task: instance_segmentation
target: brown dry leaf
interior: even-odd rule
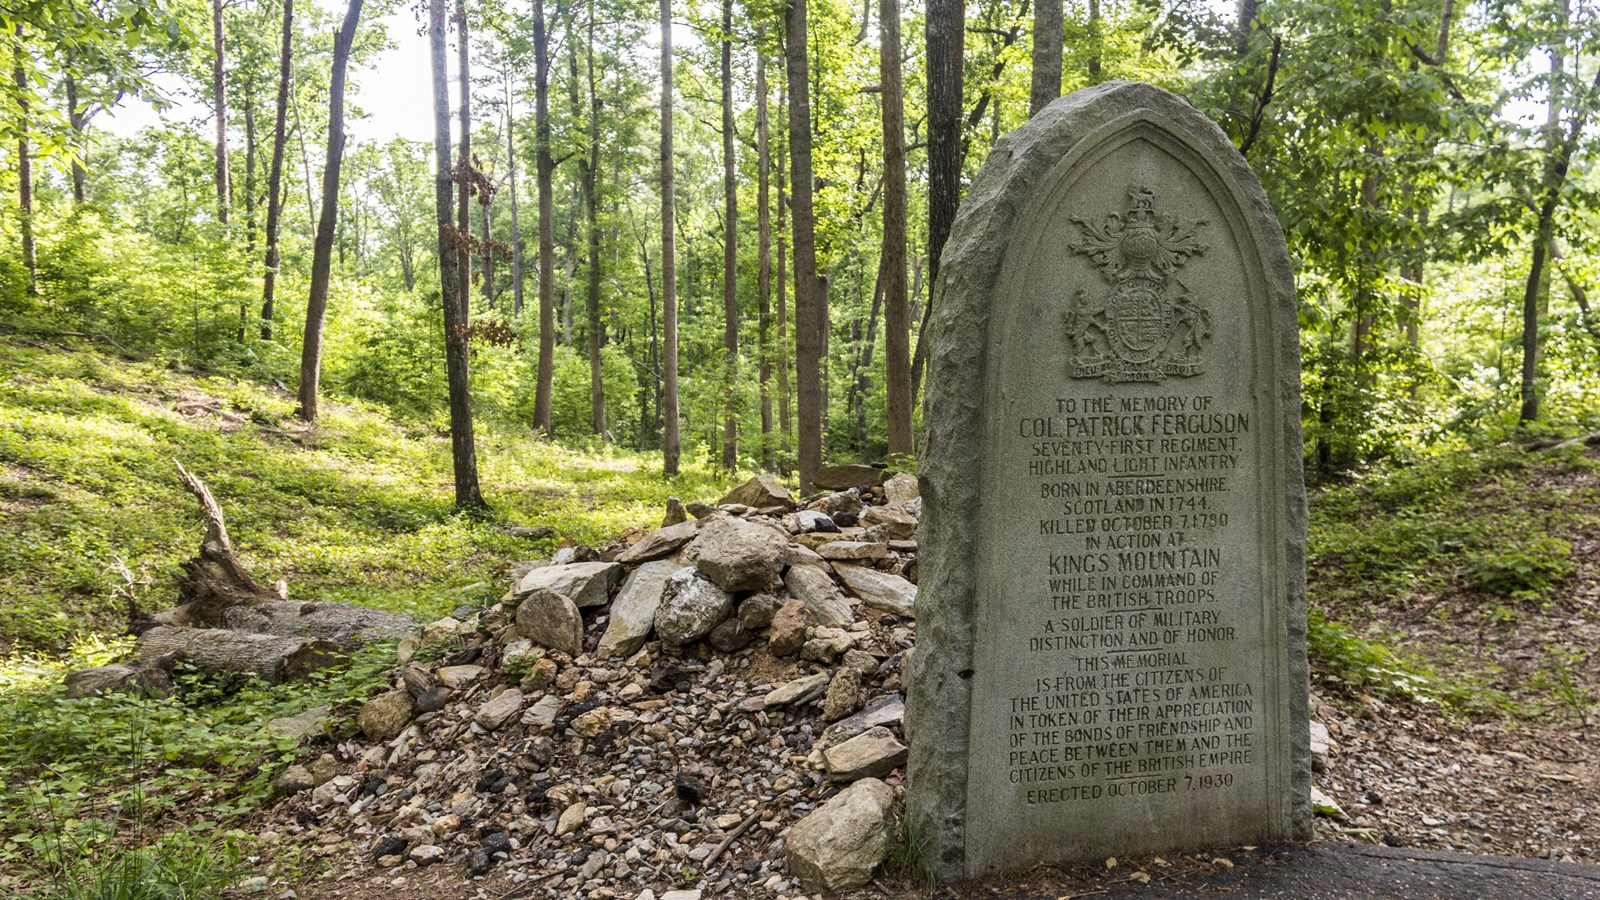
[[[1110,857],[1105,860],[1105,865],[1108,870],[1116,867],[1118,863],[1117,859],[1114,857]]]

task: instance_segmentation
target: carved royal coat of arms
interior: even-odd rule
[[[1175,275],[1190,258],[1202,255],[1208,248],[1196,239],[1196,230],[1207,223],[1202,219],[1186,225],[1176,218],[1156,213],[1154,192],[1147,187],[1130,187],[1127,213],[1109,213],[1101,226],[1076,216],[1072,220],[1081,228],[1081,239],[1068,243],[1071,249],[1087,256],[1098,267],[1107,285],[1099,291],[1078,290],[1069,302],[1065,325],[1070,347],[1069,376],[1077,378],[1101,378],[1109,382],[1159,382],[1170,376],[1194,376],[1203,372],[1203,349],[1213,336],[1210,312]]]

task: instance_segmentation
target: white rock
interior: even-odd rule
[[[651,631],[667,580],[681,566],[672,560],[655,560],[642,564],[628,576],[612,604],[607,629],[600,641],[597,652],[600,657],[629,656],[643,646]]]
[[[875,868],[885,857],[889,848],[893,824],[894,790],[876,778],[867,778],[850,785],[791,828],[786,851],[789,872],[798,877],[807,891],[835,892],[860,887],[868,883]]]
[[[866,606],[903,616],[914,616],[914,608],[917,592],[916,586],[897,575],[863,567],[840,564],[834,567],[836,573],[845,584]]]
[[[605,562],[588,562],[549,566],[532,570],[522,577],[514,590],[514,595],[523,596],[538,588],[544,588],[566,597],[580,608],[603,605],[609,600],[610,590],[622,577],[623,567],[617,563]]]

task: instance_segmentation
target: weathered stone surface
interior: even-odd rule
[[[825,748],[841,742],[879,725],[889,725],[901,722],[905,713],[904,699],[901,694],[895,693],[873,699],[858,713],[826,728],[817,743],[818,748]]]
[[[542,697],[526,710],[521,717],[522,724],[534,727],[544,727],[552,725],[561,707],[560,698],[552,694]]]
[[[887,855],[893,823],[894,790],[876,778],[865,778],[847,787],[794,826],[790,833],[786,854],[789,871],[799,878],[807,891],[841,891],[866,885],[876,867]]]
[[[863,464],[847,464],[823,467],[814,475],[813,484],[818,488],[831,491],[841,491],[859,487],[873,487],[881,484],[887,473],[885,469]]]
[[[770,594],[756,594],[747,598],[738,605],[737,615],[741,623],[749,630],[758,631],[770,626],[783,601]]]
[[[783,604],[775,615],[770,627],[769,649],[776,656],[790,656],[800,652],[805,642],[809,626],[814,617],[810,614],[804,601],[796,599]]]
[[[856,668],[844,666],[836,671],[830,682],[824,699],[823,716],[824,721],[831,722],[842,719],[858,711],[861,707],[862,673]]]
[[[794,532],[799,533],[810,533],[814,532],[829,533],[839,533],[839,527],[828,514],[820,510],[808,510],[797,511],[794,515]]]
[[[850,782],[869,777],[881,778],[905,763],[908,750],[886,727],[878,726],[824,751],[823,755],[828,779],[837,782]]]
[[[536,589],[549,590],[566,597],[580,608],[603,605],[608,602],[611,588],[622,578],[623,566],[613,562],[576,562],[571,564],[547,566],[532,570],[523,576],[514,590],[516,597],[524,599]]]
[[[840,579],[866,606],[903,616],[914,616],[917,596],[917,587],[898,575],[864,567],[841,564],[833,567]]]
[[[713,649],[725,653],[736,652],[751,643],[756,636],[751,629],[746,628],[737,616],[730,616],[713,628],[707,639]]]
[[[666,504],[663,520],[663,527],[669,527],[686,521],[689,517],[682,501],[676,497],[669,497]]]
[[[627,577],[610,608],[610,619],[597,651],[601,657],[626,656],[635,652],[645,643],[654,624],[654,620],[668,577],[682,566],[672,560],[656,560],[642,564]]]
[[[999,143],[968,193],[940,263],[920,474],[919,644],[909,666],[908,809],[928,862],[941,881],[1109,856],[1310,837],[1311,818],[1306,686],[1298,334],[1292,267],[1265,195],[1224,133],[1179,98],[1147,85],[1110,83],[1058,100]],[[1250,752],[1177,774],[1178,752],[1161,743],[1133,742],[1121,762],[1146,777],[1121,778],[1106,765],[1046,783],[1030,779],[1011,746],[1030,739],[1013,712],[1062,703],[1074,689],[1039,680],[1053,674],[1094,679],[1122,674],[1184,681],[1177,694],[1214,699],[1162,712],[1154,691],[1101,692],[1077,714],[1103,722],[1182,721]],[[1075,738],[1071,752],[1100,753],[1120,739]]]
[[[615,558],[617,562],[632,565],[653,560],[658,560],[675,554],[693,539],[698,532],[700,523],[695,519],[662,528],[648,534]]]
[[[811,629],[801,651],[802,658],[820,662],[831,663],[839,658],[854,645],[855,639],[853,634],[842,629],[823,626],[819,626]]]
[[[784,575],[783,583],[793,597],[803,602],[816,621],[822,624],[838,626],[848,625],[855,619],[850,600],[844,596],[829,574],[827,569],[807,566],[796,566],[789,569]]]
[[[455,666],[446,666],[437,670],[435,674],[441,684],[452,689],[460,689],[471,683],[481,676],[484,671],[483,666],[473,665],[459,665]]]
[[[737,518],[718,518],[705,523],[700,534],[691,544],[688,552],[700,570],[723,591],[732,592],[769,589],[780,583],[788,542],[776,529]]]
[[[522,692],[514,688],[502,692],[479,707],[473,720],[482,727],[490,731],[497,730],[522,712],[523,698]]]
[[[414,708],[413,699],[407,690],[392,690],[376,696],[363,705],[357,716],[357,725],[370,740],[387,741],[397,736],[410,721]]]
[[[754,477],[735,488],[718,501],[717,506],[736,504],[754,508],[773,507],[794,508],[795,504],[792,494],[771,475],[763,474]]]
[[[656,631],[665,644],[677,646],[686,645],[705,636],[733,611],[734,597],[708,580],[698,576],[695,567],[677,569],[668,579],[654,621]]]
[[[864,505],[859,494],[853,490],[843,490],[830,493],[813,502],[813,506],[828,514],[838,526],[855,525],[854,518],[862,510]]]
[[[874,506],[866,509],[861,516],[860,521],[871,530],[880,531],[886,540],[908,540],[915,537],[919,521],[902,507],[892,506]]]
[[[582,617],[574,601],[564,594],[544,588],[533,588],[526,595],[517,609],[516,620],[518,632],[535,644],[575,656],[582,652]]]
[[[888,548],[886,543],[841,540],[827,543],[818,547],[817,552],[823,559],[832,562],[838,561],[849,562],[869,562],[884,559],[888,554]]]
[[[882,483],[887,505],[892,506],[904,504],[919,497],[919,489],[916,476],[904,472],[894,475]]]
[[[821,688],[829,682],[829,675],[825,672],[819,672],[781,685],[768,693],[765,698],[765,704],[768,708],[788,705]]]

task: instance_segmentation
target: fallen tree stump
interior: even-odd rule
[[[288,601],[285,581],[268,588],[255,581],[234,554],[220,507],[206,485],[177,462],[178,473],[186,489],[198,499],[205,519],[205,533],[197,555],[181,564],[177,582],[180,605],[151,616],[131,608],[129,630],[138,636],[135,651],[140,661],[70,673],[66,680],[70,696],[90,696],[120,690],[152,695],[171,691],[171,666],[182,658],[210,675],[251,673],[273,683],[294,680],[342,659],[346,653],[373,642],[402,637],[415,625],[408,616],[348,604]]]
[[[233,674],[253,674],[271,683],[280,683],[297,679],[342,660],[343,655],[337,644],[317,638],[268,635],[225,630],[156,626],[139,635],[135,648],[141,660],[149,662],[172,653],[210,675]]]

